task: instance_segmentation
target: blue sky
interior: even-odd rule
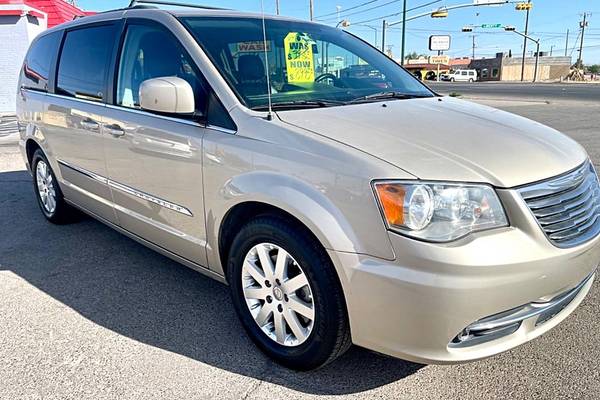
[[[541,51],[553,51],[553,55],[565,55],[566,29],[570,30],[568,53],[576,60],[578,47],[574,50],[579,32],[579,21],[583,12],[592,12],[584,43],[584,60],[586,64],[600,63],[600,0],[533,0],[534,7],[530,15],[530,30],[532,37],[541,38]],[[498,23],[515,26],[519,30],[524,30],[525,12],[515,10],[513,4],[500,7],[475,7],[450,11],[449,17],[444,19],[421,18],[407,23],[407,52],[414,51],[428,55],[428,35],[433,34],[450,34],[452,38],[452,46],[448,54],[452,56],[469,56],[472,52],[472,34],[460,32],[462,26],[471,24]],[[351,26],[347,29],[373,43],[375,39],[375,30],[365,25],[371,26],[377,29],[377,43],[381,40],[381,17],[400,12],[402,7],[402,0],[314,0],[315,16],[323,22],[336,25],[336,6],[341,6],[341,17],[350,20]],[[515,34],[497,29],[475,29],[476,56],[493,57],[494,53],[511,50],[516,55],[522,52],[523,40]],[[249,11],[260,11],[260,0],[199,0],[195,3]],[[281,15],[309,19],[309,0],[280,0]],[[77,5],[84,9],[98,11],[126,6],[130,0],[77,0]],[[400,25],[388,30],[386,43],[392,45],[393,57],[399,57],[401,36]],[[468,3],[473,0],[439,0],[433,4],[408,13],[409,16],[426,12],[436,7]],[[407,0],[408,8],[414,8],[437,0]],[[265,12],[275,14],[275,0],[264,0]],[[397,22],[402,16],[388,16],[387,21]],[[345,10],[364,3],[370,3],[365,6],[346,11]],[[530,42],[527,50],[534,50],[534,44]]]

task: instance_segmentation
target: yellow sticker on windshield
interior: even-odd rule
[[[307,34],[294,32],[290,32],[284,39],[284,44],[286,61],[287,77],[287,81],[291,83],[303,83],[314,82],[315,74],[313,54],[313,50],[312,46],[314,42]]]

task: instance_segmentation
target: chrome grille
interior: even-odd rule
[[[597,175],[591,163],[587,162],[575,170],[555,178],[536,184],[519,189],[520,194],[527,204],[551,242],[559,247],[572,247],[588,241],[600,233],[600,187]]]

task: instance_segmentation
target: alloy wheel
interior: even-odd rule
[[[246,255],[242,269],[242,282],[243,294],[248,308],[256,323],[269,338],[283,346],[297,346],[303,343],[309,336],[313,329],[315,317],[315,305],[311,288],[306,275],[301,267],[287,251],[281,247],[270,243],[260,243],[251,248]]]
[[[50,214],[54,213],[57,204],[56,199],[56,193],[54,185],[53,177],[48,166],[45,161],[39,160],[36,166],[36,177],[38,193],[40,199],[45,210]]]

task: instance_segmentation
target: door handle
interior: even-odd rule
[[[95,121],[91,119],[87,118],[89,119],[82,120],[80,123],[81,127],[84,129],[92,131],[98,131],[99,129],[99,124]]]
[[[115,124],[110,124],[112,125],[105,125],[104,127],[105,131],[114,137],[119,137],[124,135],[125,134],[124,130],[120,126]]]

